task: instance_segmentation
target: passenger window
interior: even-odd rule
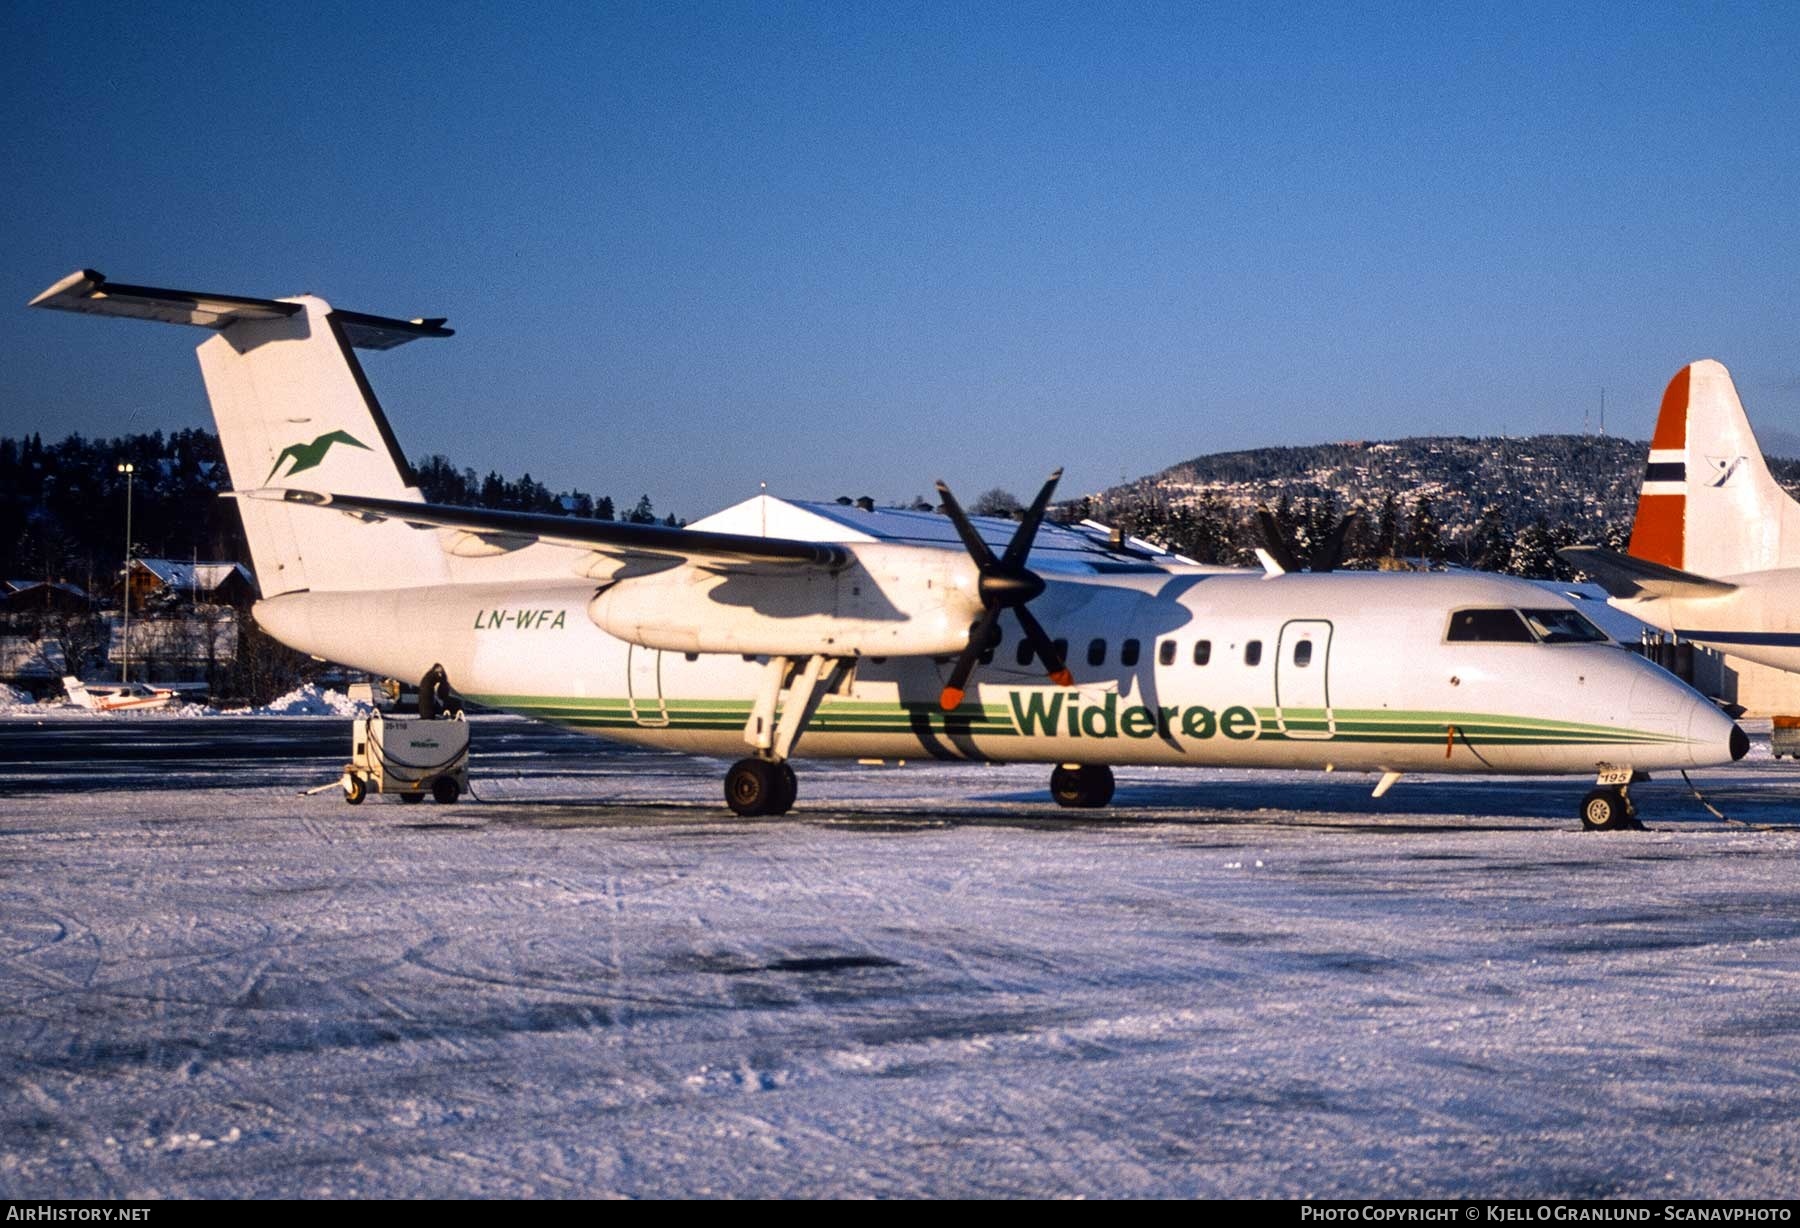
[[[1096,638],[1090,642],[1087,652],[1087,663],[1091,666],[1100,666],[1104,664],[1106,655],[1106,644],[1104,639]]]
[[[1168,666],[1173,664],[1176,656],[1177,646],[1174,640],[1170,639],[1162,641],[1159,647],[1159,665]]]
[[[1293,654],[1293,664],[1297,667],[1306,667],[1311,664],[1313,644],[1308,640],[1303,640],[1295,644]]]
[[[1254,667],[1259,665],[1262,653],[1262,645],[1260,640],[1253,640],[1246,644],[1244,654],[1244,661],[1247,666]]]
[[[1206,666],[1210,660],[1211,645],[1209,640],[1200,640],[1195,643],[1193,654],[1193,661],[1196,666]]]
[[[994,660],[996,651],[1002,641],[1003,631],[997,623],[990,627],[986,640],[986,646],[979,659],[981,664],[991,664]]]
[[[1126,640],[1122,645],[1120,660],[1122,667],[1134,667],[1140,659],[1140,641],[1134,638]]]
[[[1516,611],[1508,609],[1471,609],[1457,611],[1452,614],[1446,639],[1450,642],[1493,642],[1530,643],[1534,640],[1530,630]]]

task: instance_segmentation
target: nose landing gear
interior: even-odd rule
[[[1598,787],[1583,797],[1579,812],[1585,830],[1595,831],[1644,830],[1637,817],[1637,809],[1629,798],[1626,785]]]

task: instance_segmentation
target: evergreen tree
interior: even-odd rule
[[[1371,554],[1377,559],[1395,557],[1401,543],[1402,525],[1396,496],[1392,491],[1385,493],[1377,519]]]
[[[1514,538],[1511,554],[1505,570],[1510,574],[1530,578],[1552,578],[1556,573],[1559,562],[1555,554],[1555,543],[1544,519],[1540,517],[1518,531]]]
[[[1437,521],[1431,496],[1427,493],[1421,492],[1415,500],[1406,533],[1404,552],[1408,557],[1415,557],[1434,563],[1443,561],[1446,553],[1440,527]]]
[[[1499,504],[1491,504],[1484,508],[1468,549],[1468,561],[1475,567],[1483,571],[1500,572],[1507,570],[1512,554],[1512,535],[1507,526],[1504,510]]]

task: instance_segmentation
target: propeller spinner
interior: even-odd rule
[[[1024,566],[1062,470],[1053,471],[1027,511],[1003,555],[997,557],[976,530],[943,480],[935,483],[946,512],[979,569],[978,592],[984,609],[941,694],[940,704],[945,711],[955,710],[964,698],[966,684],[1003,610],[1012,610],[1038,660],[1042,662],[1051,681],[1060,686],[1073,686],[1073,679],[1054,643],[1026,606],[1046,589],[1044,580]]]

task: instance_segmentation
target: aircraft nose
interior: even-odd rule
[[[1689,744],[1695,765],[1721,764],[1742,760],[1749,751],[1749,739],[1741,727],[1714,704],[1697,695],[1692,698],[1688,729]]]

